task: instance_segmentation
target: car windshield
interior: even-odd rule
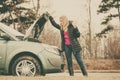
[[[14,29],[7,26],[1,23],[0,24],[0,29],[2,30],[11,36],[13,36],[19,39],[20,39],[24,37],[24,34],[21,33],[15,30]]]

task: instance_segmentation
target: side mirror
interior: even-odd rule
[[[10,37],[5,35],[0,37],[4,39],[7,41],[11,40],[10,39]]]

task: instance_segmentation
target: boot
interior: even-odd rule
[[[81,68],[83,76],[88,76],[87,71],[86,72],[85,68]]]
[[[69,72],[70,76],[74,76],[74,73],[73,68],[69,68]]]

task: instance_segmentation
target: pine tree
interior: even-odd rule
[[[107,16],[105,18],[103,22],[101,23],[104,24],[108,24],[109,21],[113,19],[111,18],[113,18],[119,17],[119,24],[120,22],[120,0],[102,0],[100,6],[99,4],[99,8],[98,13],[104,13],[104,14],[108,12],[112,9],[114,8],[117,9],[118,13],[117,14],[113,14],[111,13]]]
[[[105,17],[103,22],[100,23],[108,26],[107,27],[95,36],[100,37],[108,32],[115,29],[114,28],[114,27],[110,25],[107,25],[111,19],[112,20],[114,18],[115,18],[119,17],[119,24],[120,24],[120,0],[102,0],[100,6],[99,4],[99,8],[98,13],[102,13],[105,14],[109,12],[110,14]],[[111,9],[117,9],[115,10],[119,12],[115,14],[111,13],[110,12]],[[120,27],[120,25],[118,26]]]
[[[29,1],[25,0],[0,0],[0,14],[5,14],[9,13],[9,15],[0,21],[2,22],[9,25],[12,24],[14,25],[14,29],[16,29],[16,28],[15,23],[19,23],[17,24],[21,27],[17,28],[17,30],[19,30],[20,32],[24,32],[22,31],[26,29],[25,28],[29,27],[30,24],[34,22],[32,21],[35,20],[35,14],[33,10],[31,9],[30,9],[20,6],[19,5],[23,3],[27,3]],[[21,13],[25,12],[24,13],[24,14]]]

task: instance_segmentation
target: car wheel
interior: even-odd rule
[[[24,76],[32,76],[39,75],[41,73],[41,69],[40,65],[36,59],[30,56],[22,56],[18,58],[17,58],[13,64],[12,65],[12,73],[13,75]]]

